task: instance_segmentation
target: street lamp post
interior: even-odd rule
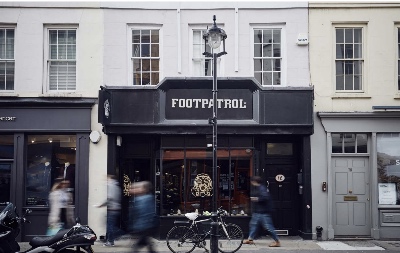
[[[213,117],[209,119],[209,124],[212,124],[213,128],[213,144],[212,148],[213,154],[213,194],[212,203],[213,201],[212,210],[212,231],[210,241],[210,247],[211,253],[218,253],[218,225],[217,214],[218,188],[217,179],[218,175],[217,160],[217,97],[218,88],[217,90],[217,58],[228,53],[225,52],[225,40],[227,36],[224,30],[217,27],[216,22],[216,17],[214,14],[213,19],[214,22],[213,25],[203,36],[205,43],[205,52],[202,54],[208,57],[212,57],[213,59]],[[222,41],[223,47],[223,51],[215,54],[214,50],[219,48]],[[212,53],[207,52],[207,44],[211,47]]]

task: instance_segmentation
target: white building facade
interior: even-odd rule
[[[2,177],[9,182],[4,188],[1,202],[11,201],[16,203],[21,212],[27,208],[33,209],[33,225],[22,232],[21,241],[46,232],[36,229],[47,222],[48,208],[47,195],[51,187],[59,178],[70,180],[70,191],[74,197],[70,207],[100,235],[105,234],[105,210],[93,206],[105,200],[107,191],[105,180],[107,173],[117,175],[123,190],[121,227],[126,228],[130,201],[134,201],[125,191],[132,181],[149,180],[154,184],[157,207],[162,222],[159,237],[163,238],[179,212],[190,212],[197,204],[200,211],[211,211],[211,197],[205,192],[201,198],[194,189],[194,182],[201,175],[212,176],[211,156],[207,148],[212,129],[207,120],[212,116],[209,100],[212,96],[213,62],[201,53],[209,49],[201,38],[216,16],[216,24],[226,31],[225,54],[217,59],[218,95],[221,101],[218,107],[218,178],[210,178],[218,188],[218,204],[227,209],[231,215],[229,219],[247,229],[251,213],[249,176],[261,175],[274,197],[275,207],[274,222],[281,235],[299,235],[309,239],[313,237],[311,186],[311,150],[310,139],[313,132],[313,89],[310,85],[308,45],[308,2],[243,2],[233,3],[217,2],[208,4],[192,2],[155,3],[139,2],[44,2],[2,2],[0,10],[0,102],[1,166],[5,168]]]
[[[311,138],[312,145],[313,203],[319,203],[319,212],[313,212],[313,227],[319,226],[323,227],[322,238],[329,239],[344,237],[360,237],[380,239],[389,238],[399,238],[400,215],[399,210],[400,199],[399,132],[399,44],[400,32],[398,15],[400,6],[398,3],[359,3],[309,2],[309,19],[311,82],[315,89],[315,133]]]

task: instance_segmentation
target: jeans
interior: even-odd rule
[[[257,235],[258,226],[261,226],[265,229],[270,233],[271,237],[274,241],[279,241],[279,239],[275,231],[271,216],[268,214],[253,213],[249,225],[249,239],[254,239]]]
[[[124,234],[124,231],[117,227],[118,218],[119,218],[120,211],[108,210],[107,211],[107,231],[106,238],[108,242],[114,243],[114,240],[118,237]]]

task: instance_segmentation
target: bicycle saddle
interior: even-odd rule
[[[190,213],[186,213],[185,215],[188,219],[193,220],[194,220],[198,217],[198,213],[194,212]]]

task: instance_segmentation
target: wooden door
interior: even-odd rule
[[[333,176],[334,182],[333,189],[333,226],[335,236],[361,236],[370,235],[371,231],[370,211],[369,169],[368,158],[352,158],[346,157],[344,158],[333,158],[332,161]]]

